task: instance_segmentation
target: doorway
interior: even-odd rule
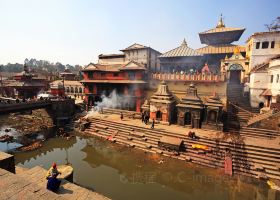
[[[160,121],[161,121],[162,117],[162,115],[161,111],[157,111],[156,114],[156,119]]]
[[[186,112],[184,118],[184,125],[191,125],[191,113],[190,112]]]

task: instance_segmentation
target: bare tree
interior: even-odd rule
[[[269,24],[265,24],[265,26],[268,30],[269,32],[273,31],[277,31],[280,30],[280,17],[278,17]]]

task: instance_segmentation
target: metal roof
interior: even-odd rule
[[[233,53],[235,48],[238,47],[240,51],[241,52],[245,52],[246,50],[247,49],[243,46],[228,44],[222,44],[218,45],[211,45],[200,48],[195,51],[202,53],[200,54],[218,54],[229,53]]]
[[[162,57],[178,57],[195,56],[202,56],[202,54],[195,50],[191,48],[189,48],[185,40],[186,39],[184,39],[182,44],[178,47],[165,53],[158,57],[164,58]]]
[[[238,31],[245,30],[244,28],[240,28],[226,27],[218,27],[220,28],[215,28],[207,30],[208,31],[201,32],[198,34],[205,34],[214,33],[225,32],[234,31]]]

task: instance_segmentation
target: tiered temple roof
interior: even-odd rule
[[[216,92],[212,97],[209,98],[205,104],[206,107],[207,105],[207,109],[213,109],[217,110],[223,107],[223,104],[220,99],[218,95],[217,94]]]
[[[177,57],[196,56],[202,56],[202,54],[201,54],[197,51],[189,47],[188,46],[185,39],[184,39],[181,45],[178,47],[165,53],[158,57],[160,57],[160,58]]]
[[[199,33],[199,36],[202,44],[212,45],[229,44],[230,44],[235,41],[238,41],[241,36],[245,30],[245,28],[238,28],[226,27],[221,16],[221,17],[216,27],[212,29]]]
[[[151,97],[150,102],[153,103],[159,103],[170,104],[175,102],[175,99],[171,92],[169,91],[168,86],[165,81],[162,81],[159,85],[157,92]]]
[[[199,96],[197,94],[197,88],[193,85],[195,84],[190,84],[189,88],[188,88],[186,97],[182,98],[181,103],[176,106],[179,107],[192,108],[199,109],[203,109],[204,107],[203,102]]]

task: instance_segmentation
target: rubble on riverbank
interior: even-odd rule
[[[10,114],[0,118],[0,124],[14,128],[22,135],[26,135],[47,130],[53,127],[54,126],[52,120],[48,114],[45,109],[40,109],[32,111],[32,114],[28,115],[29,114]]]

